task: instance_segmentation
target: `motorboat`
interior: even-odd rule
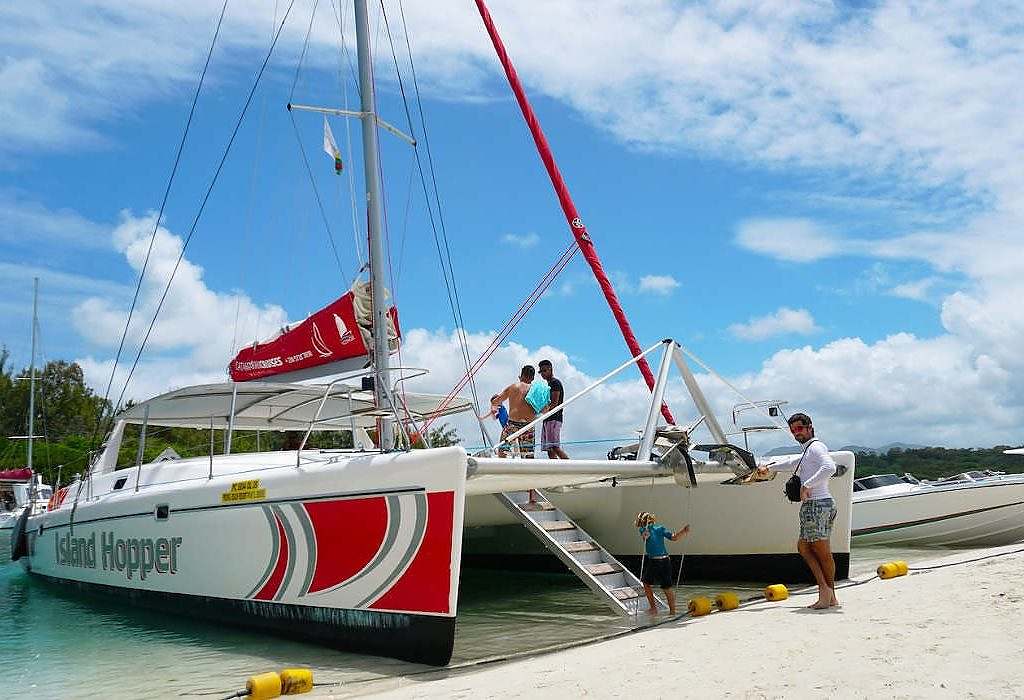
[[[920,481],[909,475],[884,474],[862,477],[854,480],[853,507],[853,540],[854,544],[933,547],[964,547],[1005,545],[1024,540],[1024,475],[976,471],[932,481]]]

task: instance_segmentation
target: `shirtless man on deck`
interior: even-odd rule
[[[498,407],[505,401],[509,401],[509,418],[502,431],[501,440],[522,428],[536,417],[536,413],[532,406],[526,401],[526,396],[535,377],[535,370],[533,366],[527,365],[522,368],[519,377],[519,381],[508,386],[499,394],[491,398],[491,405],[492,411],[497,411]],[[532,428],[518,437],[519,448],[524,458],[534,458],[535,430]],[[506,457],[508,450],[507,445],[500,445],[498,452],[499,457]]]

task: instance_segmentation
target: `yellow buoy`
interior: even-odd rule
[[[877,569],[877,575],[882,579],[888,579],[900,576],[906,575],[908,571],[906,563],[901,561],[892,561],[881,564]]]
[[[787,599],[789,596],[788,590],[784,584],[773,584],[765,588],[764,593],[766,600],[775,602]]]
[[[712,604],[708,598],[704,597],[697,597],[689,601],[688,610],[691,616],[704,616],[711,612]]]
[[[310,692],[313,687],[313,679],[311,669],[301,668],[294,668],[290,669],[285,669],[280,672],[281,686],[281,695],[295,695]]]
[[[737,595],[733,592],[722,592],[715,597],[715,605],[718,609],[723,611],[736,609],[739,605],[739,600]]]
[[[246,688],[250,700],[269,700],[280,696],[282,684],[280,676],[275,672],[267,672],[250,677],[247,681]]]

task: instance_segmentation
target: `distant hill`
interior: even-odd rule
[[[840,447],[834,451],[850,451],[856,453],[865,453],[873,455],[884,455],[893,449],[911,450],[914,449],[923,449],[927,446],[907,443],[894,442],[875,448],[856,445],[848,445]],[[774,448],[763,453],[764,456],[779,456],[799,453],[801,449],[800,445],[794,444]]]

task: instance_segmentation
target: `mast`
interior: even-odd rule
[[[492,18],[483,0],[475,0],[478,9],[517,101],[533,137],[539,154],[547,171],[573,235],[603,292],[615,320],[633,357],[638,357],[642,352],[623,310],[613,287],[602,266],[592,241],[582,220],[577,211],[539,122],[530,105],[518,77],[495,26]],[[640,358],[637,364],[649,388],[654,391],[655,379],[646,358]],[[661,404],[661,413],[670,424],[676,424],[666,403]]]
[[[33,464],[34,413],[35,372],[36,331],[37,321],[38,278],[34,278],[33,293],[33,306],[31,340],[30,381],[29,413],[28,428],[27,463],[28,468],[32,470]]]
[[[377,129],[377,120],[369,40],[368,14],[366,0],[354,0],[360,87],[364,174],[367,202],[369,264],[372,299],[372,319],[374,382],[376,405],[387,413],[393,413],[387,391],[390,387],[389,353],[384,278],[384,258],[382,236]],[[389,417],[382,417],[379,444],[383,451],[393,446],[393,426]]]

